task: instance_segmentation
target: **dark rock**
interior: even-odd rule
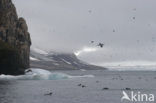
[[[0,74],[8,74],[15,75],[24,74],[25,69],[29,68],[29,59],[30,47],[31,43],[30,36],[28,32],[28,28],[26,22],[23,18],[18,18],[16,11],[16,9],[11,0],[0,0]]]

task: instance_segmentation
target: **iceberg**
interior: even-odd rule
[[[65,79],[80,78],[89,78],[94,77],[94,75],[90,75],[76,76],[72,76],[64,73],[56,72],[51,72],[47,70],[36,68],[32,68],[28,70],[25,71],[29,71],[25,73],[25,75],[14,76],[10,75],[0,75],[0,80],[58,80]]]

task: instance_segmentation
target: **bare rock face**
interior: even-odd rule
[[[7,74],[16,75],[23,74],[25,69],[29,68],[29,57],[31,41],[30,36],[26,22],[24,19],[25,18],[18,18],[16,11],[16,9],[11,0],[0,0],[0,74]]]

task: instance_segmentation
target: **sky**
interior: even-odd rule
[[[50,51],[65,52],[75,53],[81,60],[94,64],[103,66],[108,65],[156,65],[156,5],[156,0],[13,0],[17,10],[18,15],[24,17],[27,22],[32,41],[32,47],[36,47],[42,49]],[[98,47],[97,44],[100,42],[105,44],[103,48]],[[92,40],[95,43],[91,43]]]

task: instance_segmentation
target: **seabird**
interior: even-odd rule
[[[99,83],[99,81],[96,81],[96,83]]]
[[[84,85],[82,85],[82,88],[87,87]]]
[[[92,10],[87,11],[90,13],[92,13]]]
[[[136,11],[136,8],[135,8],[132,10]]]
[[[51,96],[53,93],[53,92],[51,92],[43,95],[47,96]]]
[[[115,32],[115,29],[113,29],[113,32]]]
[[[94,43],[94,41],[91,41],[91,43]]]
[[[96,46],[101,46],[99,47],[103,48],[104,44],[102,43],[100,43]]]
[[[131,88],[124,88],[127,90],[131,90]]]
[[[78,84],[78,86],[81,86],[83,84]]]
[[[101,90],[106,90],[110,89],[106,87]]]

